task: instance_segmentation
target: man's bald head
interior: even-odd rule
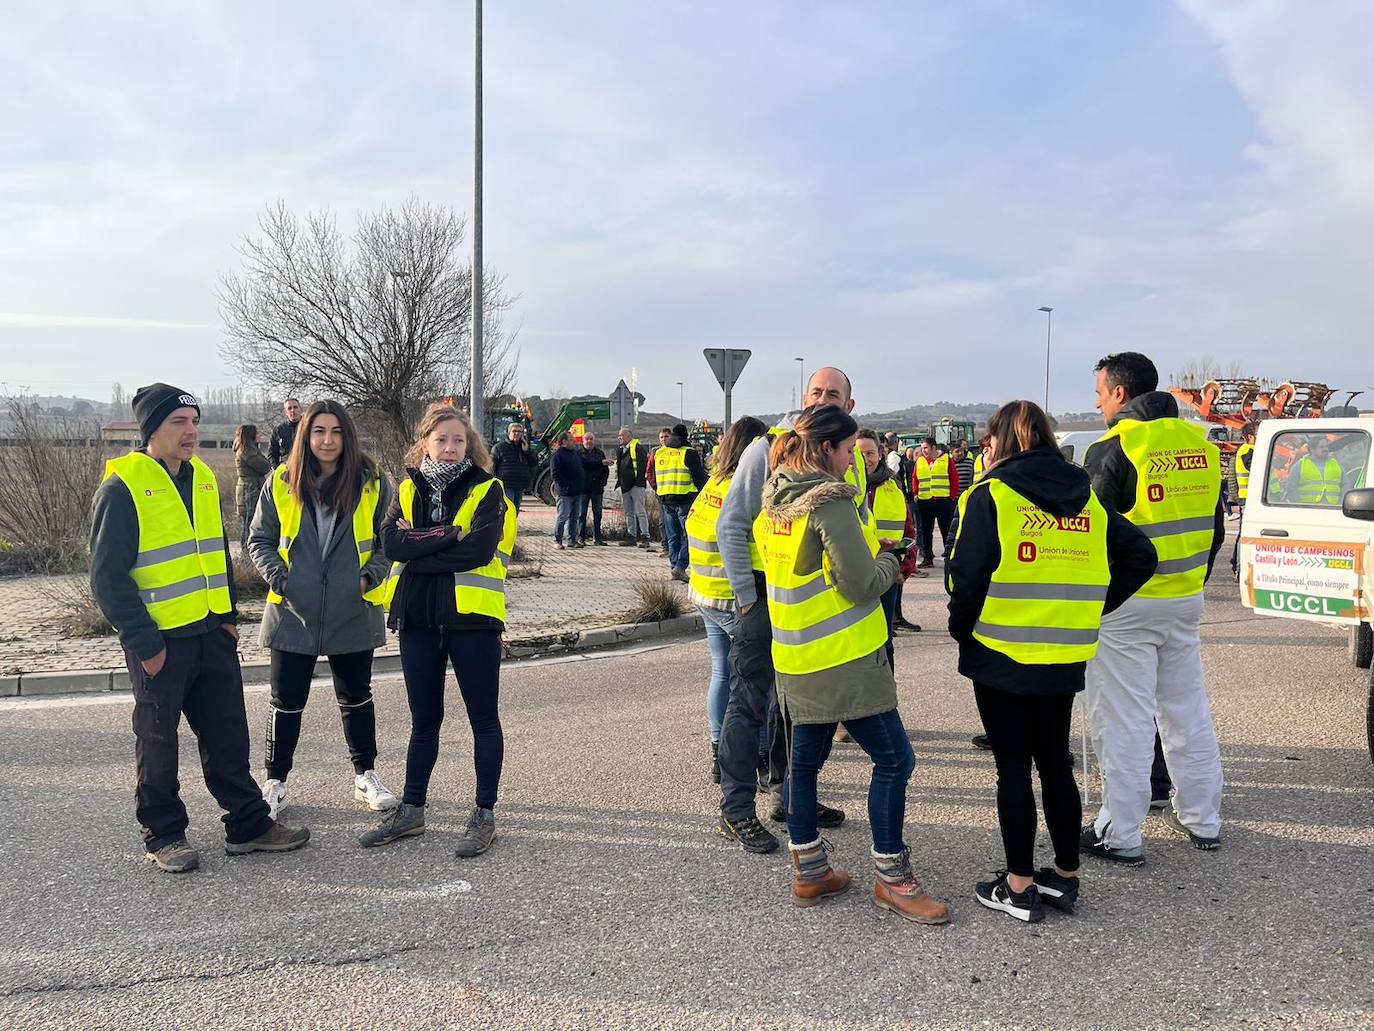
[[[815,371],[810,378],[802,404],[802,408],[825,404],[835,405],[847,413],[852,412],[854,405],[850,380],[844,372],[835,367],[824,367]]]

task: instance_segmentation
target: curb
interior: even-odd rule
[[[703,625],[700,615],[694,613],[673,619],[652,623],[624,624],[510,642],[504,646],[503,661],[517,663],[524,660],[553,655],[574,654],[641,640],[682,635],[700,630]],[[37,672],[0,676],[0,697],[37,697],[131,691],[132,687],[128,671],[122,667],[116,669]],[[266,684],[270,678],[270,661],[240,662],[244,685]],[[400,656],[395,651],[375,654],[373,673],[398,673],[401,669]]]

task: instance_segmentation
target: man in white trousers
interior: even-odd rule
[[[1097,403],[1109,432],[1089,449],[1084,460],[1098,498],[1139,527],[1154,543],[1159,561],[1155,575],[1136,595],[1103,619],[1097,655],[1086,667],[1086,703],[1095,747],[1104,777],[1104,802],[1094,823],[1083,829],[1082,851],[1132,867],[1143,864],[1142,828],[1151,804],[1150,782],[1156,722],[1175,789],[1172,805],[1161,810],[1165,823],[1205,851],[1220,847],[1222,778],[1219,746],[1203,676],[1200,635],[1204,583],[1225,537],[1220,455],[1201,426],[1181,420],[1175,398],[1158,390],[1158,372],[1149,358],[1133,351],[1108,356],[1097,363]]]

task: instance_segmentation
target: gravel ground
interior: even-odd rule
[[[900,703],[919,758],[907,812],[908,838],[927,885],[955,903],[955,923],[943,928],[912,927],[873,909],[864,800],[868,766],[855,746],[838,746],[822,777],[822,797],[849,810],[851,821],[829,836],[857,882],[851,893],[804,912],[789,905],[786,859],[745,855],[716,838],[703,700],[708,654],[701,640],[506,669],[503,678],[507,755],[497,845],[472,862],[451,858],[472,789],[469,734],[454,690],[426,836],[370,853],[353,844],[373,819],[351,802],[348,764],[328,688],[308,709],[287,818],[313,827],[312,846],[291,856],[227,858],[216,845],[218,813],[201,784],[190,734],[183,733],[184,790],[204,868],[183,878],[158,873],[141,861],[130,801],[132,742],[128,698],[0,702],[0,799],[11,818],[0,842],[7,887],[0,899],[0,1027],[134,1027],[157,1021],[201,1025],[564,1028],[977,1028],[1374,1027],[1374,776],[1362,742],[1366,674],[1350,667],[1336,631],[1246,614],[1226,582],[1209,589],[1205,654],[1227,774],[1224,849],[1200,854],[1152,819],[1146,830],[1147,866],[1124,871],[1087,858],[1080,913],[1026,926],[975,905],[972,882],[1001,863],[991,759],[967,746],[978,725],[970,690],[954,670],[955,647],[943,636],[938,582],[926,580],[908,590],[907,613],[935,632],[898,638]],[[383,776],[399,785],[408,719],[399,681],[377,683]],[[266,694],[251,689],[248,698],[258,767]]]

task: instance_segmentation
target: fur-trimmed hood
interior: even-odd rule
[[[818,473],[787,468],[781,468],[773,471],[765,484],[762,495],[762,507],[770,518],[791,523],[802,516],[808,516],[827,503],[838,500],[851,500],[857,495],[857,488],[847,482]]]

